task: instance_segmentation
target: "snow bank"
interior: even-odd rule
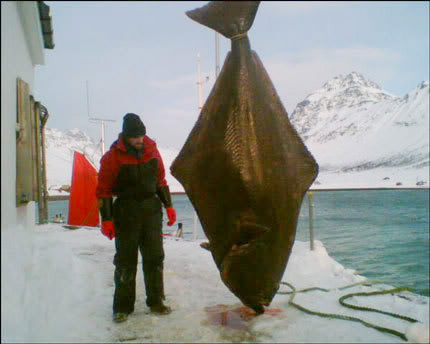
[[[44,233],[42,227],[36,228],[37,232],[24,231],[22,227],[13,229],[2,229],[1,233],[2,279],[2,339],[8,342],[22,341],[26,342],[63,341],[63,340],[82,341],[82,332],[87,334],[90,341],[93,328],[91,317],[96,312],[95,304],[88,302],[96,294],[100,293],[102,276],[97,269],[79,258],[80,253],[75,252],[67,234],[56,232]]]
[[[412,325],[407,329],[406,336],[408,338],[408,342],[417,343],[430,343],[430,341],[429,328],[420,323],[417,323]]]
[[[241,329],[212,324],[205,309],[222,304],[235,309],[243,304],[224,286],[209,252],[200,248],[199,243],[166,237],[164,243],[166,257],[165,264],[165,289],[167,301],[174,311],[165,317],[150,314],[145,302],[145,294],[141,268],[137,272],[137,298],[135,311],[124,324],[114,324],[111,319],[113,290],[113,267],[114,244],[99,233],[97,229],[82,228],[70,231],[55,223],[28,228],[2,228],[1,236],[2,248],[2,331],[2,341],[9,342],[259,342],[321,342],[402,343],[401,339],[349,321],[322,318],[306,314],[288,305],[289,295],[276,295],[270,307],[282,310],[278,315],[265,314],[244,322]],[[343,286],[362,281],[364,277],[355,274],[354,270],[346,268],[331,258],[320,241],[315,241],[315,251],[309,251],[309,242],[296,241],[283,279],[298,288],[314,287],[329,288],[329,292],[314,291],[295,295],[294,302],[313,310],[354,316],[381,326],[385,326],[406,334],[410,342],[428,342],[429,298],[407,292],[363,298],[352,298],[351,302],[381,309],[418,319],[420,323],[412,324],[380,314],[369,314],[344,308],[338,302],[339,297],[347,293],[378,290],[389,287],[381,285],[367,286],[359,285],[346,290],[338,289]],[[279,291],[289,291],[285,285]]]

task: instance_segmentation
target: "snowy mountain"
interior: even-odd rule
[[[52,128],[46,128],[46,133],[47,177],[48,191],[49,195],[68,195],[70,194],[66,191],[71,184],[73,159],[74,150],[83,154],[90,161],[98,171],[100,166],[101,152],[101,146],[92,139],[85,133],[78,129],[73,129],[65,132]],[[178,190],[183,191],[179,183],[171,176],[168,168],[176,156],[178,152],[171,149],[165,149],[159,148],[159,150],[164,162],[166,170],[166,179],[172,191]],[[106,150],[110,146],[105,144]]]
[[[66,189],[71,184],[73,157],[74,151],[83,153],[92,164],[98,169],[101,154],[100,149],[100,144],[95,143],[88,135],[78,129],[73,129],[65,132],[52,128],[46,128],[45,132],[46,142],[46,153],[48,194],[53,195],[68,195],[68,193],[61,190],[62,187]]]
[[[312,189],[331,188],[413,187],[429,187],[429,81],[423,82],[403,97],[395,96],[383,90],[375,83],[366,79],[358,73],[353,72],[345,76],[336,76],[297,105],[290,117],[292,123],[319,164],[320,173]],[[57,190],[63,185],[70,185],[74,150],[84,153],[90,162],[98,169],[101,155],[100,144],[95,142],[83,132],[75,128],[64,133],[56,129],[46,128],[47,154],[47,176],[50,195],[68,194]],[[180,151],[158,147],[163,159],[166,171],[166,179],[172,192],[184,192],[183,186],[170,174],[169,167]]]
[[[393,174],[400,171],[406,172],[418,182],[428,182],[429,160],[429,81],[423,82],[403,97],[394,96],[383,90],[375,83],[366,79],[355,71],[345,76],[340,75],[327,82],[303,101],[298,104],[291,115],[290,120],[320,165],[320,180],[325,174],[336,173],[336,179],[347,172],[376,172],[375,176],[380,177],[377,172],[384,170],[385,174]],[[385,180],[393,180],[387,175]]]

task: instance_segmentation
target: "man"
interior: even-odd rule
[[[162,215],[161,202],[166,209],[170,226],[176,222],[176,212],[172,205],[171,196],[165,177],[165,171],[162,159],[154,141],[146,135],[146,128],[137,114],[129,113],[124,116],[122,132],[106,154],[101,158],[96,195],[99,200],[99,204],[102,221],[101,232],[110,239],[115,238],[116,253],[114,257],[115,273],[114,271],[115,291],[113,301],[113,321],[120,322],[127,320],[128,315],[134,311],[138,251],[141,253],[146,294],[146,303],[154,313],[169,314],[171,309],[163,303],[164,298],[163,269],[164,255],[162,233]],[[112,205],[112,195],[118,196]]]
[[[183,238],[183,225],[180,221],[180,223],[178,223],[178,228],[176,233],[175,234],[176,238],[177,237]]]

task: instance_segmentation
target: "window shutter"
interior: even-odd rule
[[[34,183],[36,165],[33,159],[35,154],[34,147],[33,123],[35,120],[33,112],[34,107],[30,98],[29,89],[29,85],[18,77],[17,79],[17,131],[16,152],[17,156],[16,163],[16,200],[17,206],[23,205],[30,201],[35,200],[33,187]]]

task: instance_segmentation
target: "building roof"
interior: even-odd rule
[[[42,1],[37,1],[39,10],[39,16],[41,24],[42,29],[43,41],[45,50],[46,49],[53,49],[55,45],[54,42],[53,37],[52,18],[50,12],[50,7],[47,5]]]

